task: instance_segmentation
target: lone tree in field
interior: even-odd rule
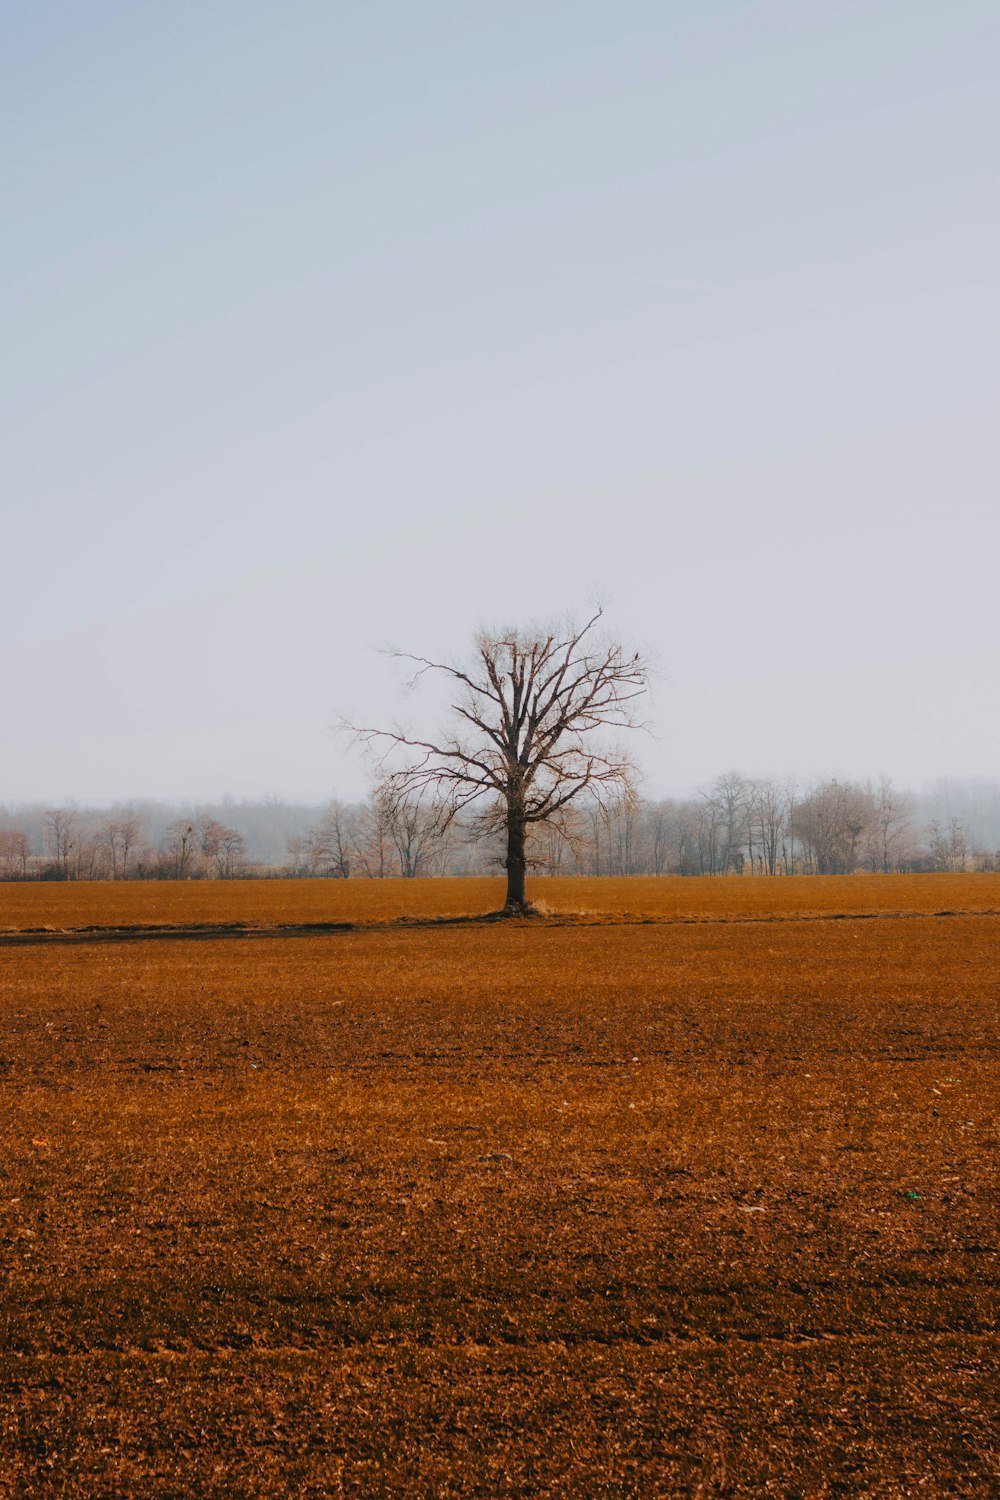
[[[535,825],[559,822],[561,814],[577,799],[632,795],[636,770],[628,755],[607,740],[616,731],[636,727],[635,704],[647,692],[648,662],[597,631],[603,613],[599,608],[581,627],[571,622],[558,629],[480,633],[466,665],[435,661],[393,649],[391,656],[415,665],[414,685],[427,673],[444,678],[453,694],[450,728],[432,742],[397,731],[358,730],[360,740],[382,751],[382,778],[378,792],[395,803],[429,794],[439,800],[443,825],[475,806],[480,832],[505,832],[507,885],[505,911],[514,914],[530,909],[525,892],[528,835]],[[405,761],[393,766],[396,751]]]

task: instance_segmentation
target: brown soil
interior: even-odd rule
[[[0,1495],[989,1496],[1000,1492],[997,1064],[1000,919],[987,915],[800,922],[819,902],[843,911],[842,890],[771,899],[773,921],[730,921],[711,891],[693,889],[686,914],[716,921],[387,925],[326,935],[20,946],[0,952],[0,1237],[3,1243]],[[998,906],[998,888],[958,879],[918,897],[948,911]],[[913,911],[914,889],[906,878],[870,889],[858,910]],[[149,921],[144,886],[115,891],[115,920]],[[311,919],[330,885],[281,910],[281,921]],[[219,887],[219,921],[262,917]],[[648,911],[649,892],[618,890],[612,911]],[[194,916],[178,886],[162,917],[176,927]],[[467,911],[477,893],[443,881]]]
[[[0,933],[28,929],[76,930],[89,927],[262,927],[348,923],[366,925],[385,921],[485,915],[503,906],[505,886],[501,879],[245,880],[240,881],[0,883]],[[937,874],[899,877],[869,876],[772,878],[536,878],[529,882],[529,895],[543,912],[602,920],[623,915],[678,919],[796,918],[807,915],[908,913],[931,914],[943,911],[1000,912],[1000,874]]]

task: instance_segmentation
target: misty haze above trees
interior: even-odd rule
[[[536,873],[603,874],[835,873],[844,870],[951,870],[1000,868],[1000,781],[941,779],[918,794],[901,793],[889,782],[863,783],[834,779],[808,784],[728,773],[692,797],[639,800],[633,809],[592,810],[562,837],[550,830],[534,840],[530,853]],[[270,799],[195,805],[144,802],[109,808],[23,806],[0,808],[0,879],[208,878],[279,875],[362,878],[502,873],[502,849],[495,843],[476,844],[459,824],[442,836],[432,828],[429,810],[410,806],[402,819],[375,798],[364,803],[296,804]]]

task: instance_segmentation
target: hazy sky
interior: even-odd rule
[[[34,0],[3,7],[0,43],[2,518],[0,799],[355,793],[365,774],[330,733],[337,711],[390,720],[398,711],[394,674],[368,647],[386,638],[429,653],[461,649],[478,623],[546,616],[603,589],[624,635],[658,649],[666,673],[655,701],[659,738],[643,745],[651,790],[682,790],[725,769],[891,774],[911,785],[936,774],[1000,773],[1000,513],[997,480],[1000,217],[998,190],[1000,7],[992,0],[647,0],[460,0],[171,0],[168,5]]]

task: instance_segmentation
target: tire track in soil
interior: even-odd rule
[[[520,929],[611,928],[638,926],[688,927],[693,926],[757,926],[848,922],[891,922],[917,920],[1000,917],[1000,909],[963,909],[774,914],[759,916],[731,916],[695,915],[682,917],[636,913],[548,913],[512,918],[500,913],[420,918],[393,918],[382,920],[275,924],[256,926],[241,924],[199,924],[183,926],[134,925],[113,927],[93,926],[66,929],[30,928],[0,930],[0,947],[48,944],[75,944],[242,939],[274,939],[451,928],[482,928],[500,923]]]

